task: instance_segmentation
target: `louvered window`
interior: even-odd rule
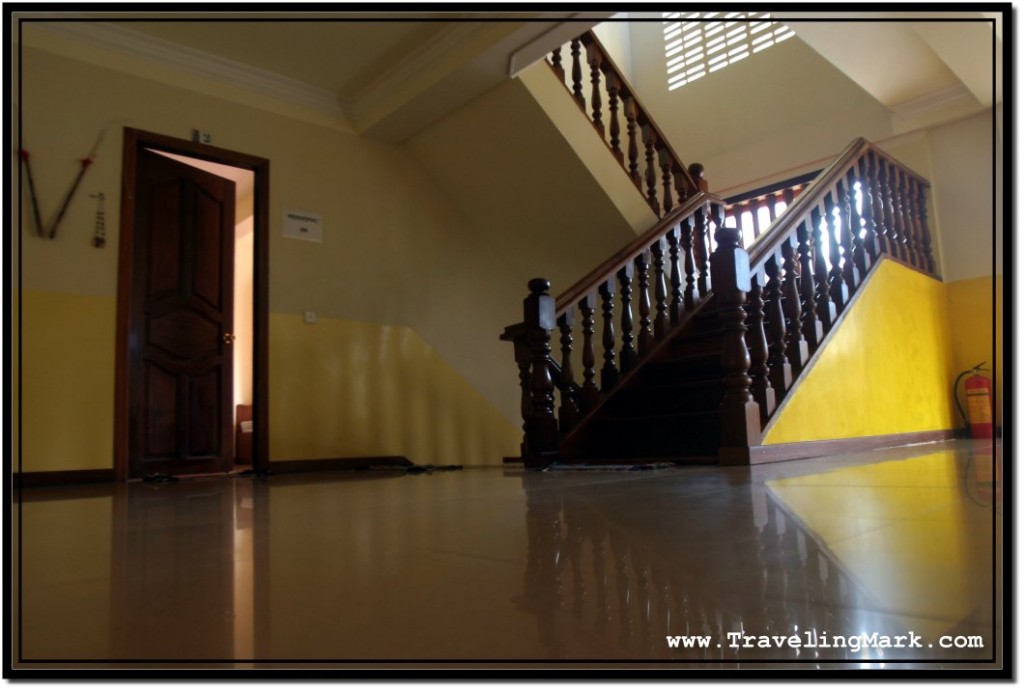
[[[669,90],[673,90],[768,48],[795,35],[787,26],[771,19],[770,14],[763,12],[664,12],[664,34]]]

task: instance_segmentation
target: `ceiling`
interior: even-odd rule
[[[142,21],[138,14],[82,13],[64,16],[89,22],[38,22],[38,28],[153,58],[328,112],[345,129],[387,141],[401,141],[509,77],[570,37],[609,17],[611,13],[526,12],[398,13],[205,13],[199,22],[196,14],[146,12]],[[921,116],[940,110],[960,116],[1002,101],[1001,82],[993,79],[993,69],[1001,76],[1001,16],[997,13],[969,12],[856,13],[772,11],[776,18],[786,21],[799,37],[886,107],[908,128],[922,125]],[[651,13],[628,13],[630,19]]]
[[[349,13],[206,13],[201,16],[146,12],[142,21],[138,14],[84,13],[64,15],[73,22],[33,22],[33,29],[163,62],[188,70],[328,112],[348,130],[388,141],[401,141],[542,57],[546,52],[611,15],[607,12],[575,13],[571,12]]]
[[[897,128],[932,124],[937,118],[966,115],[1002,102],[1002,16],[993,12],[949,12],[919,11],[909,12],[868,12],[844,13],[842,22],[837,22],[835,13],[796,11],[772,12],[773,17],[787,22],[797,36],[840,70],[894,114]]]

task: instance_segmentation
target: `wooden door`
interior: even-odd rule
[[[145,149],[139,151],[137,162],[129,340],[130,411],[129,416],[129,476],[137,478],[156,473],[170,475],[229,471],[233,464],[232,433],[232,329],[235,198],[234,183]]]

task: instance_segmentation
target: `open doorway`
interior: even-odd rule
[[[232,376],[231,417],[232,423],[233,471],[238,472],[252,471],[252,437],[254,425],[252,421],[253,343],[253,307],[254,211],[253,204],[255,175],[251,170],[157,150],[148,149],[158,154],[234,182],[234,207],[235,215],[232,322],[231,336]]]
[[[262,474],[267,468],[267,277],[269,162],[249,155],[127,128],[125,134],[118,300],[115,472],[120,481],[151,476],[251,470]]]

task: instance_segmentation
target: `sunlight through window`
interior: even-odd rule
[[[771,19],[770,14],[765,12],[664,12],[664,37],[669,91],[673,90],[781,42],[795,35],[788,27]]]

